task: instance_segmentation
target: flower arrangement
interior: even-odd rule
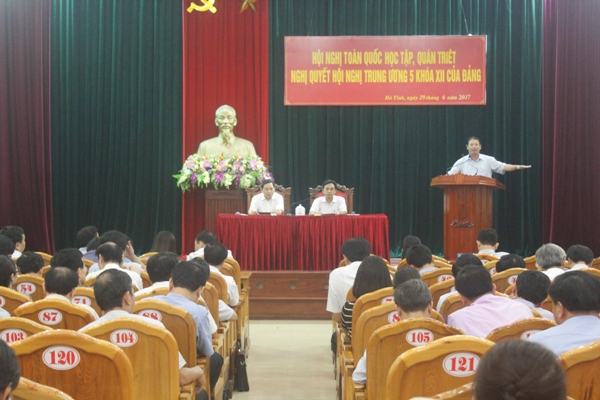
[[[266,179],[272,179],[271,173],[260,157],[250,157],[238,156],[230,157],[222,155],[214,156],[202,156],[197,153],[189,156],[183,165],[181,171],[173,176],[177,181],[177,186],[184,192],[197,187],[201,188],[205,188],[212,184],[215,189],[225,188],[228,189],[232,186],[237,189],[243,189],[252,187]]]

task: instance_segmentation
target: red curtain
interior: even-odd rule
[[[21,226],[26,233],[27,249],[54,253],[52,209],[50,102],[50,58],[49,54],[50,28],[50,2],[45,0],[16,1],[12,0],[0,0],[0,188],[0,226],[9,225]]]
[[[218,131],[214,122],[216,109],[225,103],[236,109],[238,123],[234,131],[236,135],[252,141],[258,154],[268,163],[269,142],[268,131],[268,80],[269,0],[258,0],[254,3],[256,12],[249,7],[240,13],[242,2],[235,0],[220,0],[215,3],[216,13],[194,11],[190,13],[186,11],[193,1],[183,0],[183,23],[184,95],[183,159],[196,151],[200,142],[217,135]],[[193,239],[197,233],[204,229],[202,196],[197,193],[187,193],[183,196],[182,219],[182,251],[186,253],[193,249]]]
[[[597,256],[600,252],[600,223],[600,208],[598,204],[600,197],[600,30],[600,2],[585,0],[545,0],[544,8],[543,57],[543,224],[544,240],[566,247],[577,243],[589,246]]]

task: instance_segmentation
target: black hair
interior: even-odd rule
[[[161,252],[149,258],[147,264],[147,272],[152,283],[168,281],[171,277],[172,272],[175,267],[179,261],[177,254],[170,252]]]
[[[0,234],[0,255],[10,256],[13,254],[15,245],[14,244],[12,240],[8,237]]]
[[[94,294],[97,303],[101,310],[105,312],[115,308],[121,308],[123,304],[123,296],[128,292],[133,295],[132,280],[130,276],[122,270],[116,269],[109,269],[102,272],[96,279],[93,286]]]
[[[542,302],[547,298],[549,289],[551,282],[548,276],[540,271],[529,270],[531,271],[525,271],[518,276],[515,285],[518,296],[536,305]]]
[[[87,243],[86,250],[89,251],[96,250],[100,244],[100,239],[99,237],[95,237]]]
[[[404,238],[402,245],[402,256],[405,258],[408,251],[411,247],[417,245],[421,244],[421,241],[417,236],[409,235]]]
[[[218,241],[217,240],[217,239],[213,232],[212,232],[208,230],[204,230],[197,235],[195,241],[198,242],[202,242],[206,245],[210,243]]]
[[[76,272],[66,267],[53,267],[48,271],[44,277],[44,282],[47,293],[55,293],[61,295],[66,295],[68,294],[79,285],[79,278]]]
[[[570,313],[585,312],[589,312],[600,313],[600,278],[586,272],[580,271],[568,271],[555,277],[548,291],[551,298],[554,303],[560,302]]]
[[[261,189],[264,189],[264,186],[268,184],[273,184],[274,187],[275,183],[273,180],[269,179],[264,179],[266,180],[263,180],[260,184]]]
[[[469,300],[472,301],[485,294],[493,292],[493,285],[490,273],[488,271],[485,267],[476,265],[468,265],[463,267],[455,279],[455,288],[458,292]]]
[[[432,252],[426,245],[420,244],[411,247],[408,251],[406,256],[406,260],[408,264],[413,266],[416,268],[421,268],[425,265],[433,262]]]
[[[112,242],[108,242],[103,244],[101,244],[96,250],[96,254],[100,257],[101,255],[105,263],[110,263],[121,264],[123,261],[123,251],[120,246]]]
[[[502,272],[508,269],[515,268],[526,268],[526,264],[522,257],[516,254],[506,254],[508,255],[503,255],[500,259],[496,264],[496,273]]]
[[[389,271],[385,260],[378,256],[367,256],[362,262],[357,271],[352,290],[354,297],[358,299],[362,295],[387,287],[391,287],[392,283]]]
[[[173,286],[183,288],[193,292],[199,288],[205,286],[210,274],[209,269],[200,266],[203,262],[208,268],[208,264],[204,260],[196,258],[192,261],[183,261],[177,264],[173,270],[172,277]]]
[[[322,185],[323,189],[329,184],[333,184],[335,189],[337,190],[337,184],[334,180],[330,179],[326,179],[323,183]]]
[[[576,263],[582,262],[586,264],[591,264],[594,259],[594,255],[592,251],[589,247],[581,245],[571,245],[567,250],[566,254],[567,258]]]
[[[66,248],[58,251],[51,259],[50,264],[53,268],[59,266],[66,267],[76,272],[81,268],[84,268],[84,265],[81,252],[77,249],[73,248]]]
[[[169,252],[176,253],[176,239],[173,233],[164,229],[156,234],[152,248],[152,252]]]
[[[38,254],[34,252],[26,251],[17,259],[16,263],[19,268],[21,274],[35,273],[37,274],[44,266],[44,261],[42,257]]]
[[[342,253],[350,262],[361,261],[366,257],[370,255],[370,244],[365,238],[359,237],[347,239],[343,244],[341,249]]]
[[[0,286],[5,287],[10,287],[11,279],[13,275],[17,274],[17,269],[12,259],[4,255],[0,255]]]
[[[475,255],[471,253],[462,254],[457,258],[452,266],[452,275],[456,278],[458,274],[463,267],[467,265],[478,265],[483,266],[482,261]]]
[[[218,242],[213,242],[206,245],[204,249],[204,260],[210,265],[214,266],[218,266],[222,264],[226,259],[228,254],[227,250],[225,246]]]
[[[86,226],[80,229],[77,234],[76,241],[79,248],[86,246],[93,239],[97,237],[98,231],[97,227],[89,225],[91,226]]]
[[[393,287],[396,288],[401,284],[411,279],[422,279],[421,274],[414,268],[410,266],[403,266],[405,267],[398,268],[395,273],[393,279]]]
[[[20,380],[20,367],[15,352],[4,340],[0,340],[0,392],[3,392],[6,388],[10,386],[12,391],[16,389]]]
[[[424,311],[432,304],[432,297],[429,289],[425,282],[420,279],[411,279],[399,285],[394,292],[394,302],[402,311],[407,312]]]
[[[482,229],[478,234],[477,239],[481,244],[495,246],[498,242],[498,237],[497,232],[493,229]]]
[[[466,142],[467,146],[471,140],[477,140],[480,144],[481,146],[481,141],[478,137],[474,136],[472,136],[467,139],[467,144]]]
[[[124,251],[130,242],[130,238],[122,232],[116,230],[112,230],[106,232],[100,236],[100,245],[105,243],[112,242],[116,244]]]
[[[4,235],[8,237],[13,243],[13,250],[15,245],[23,240],[24,231],[23,228],[16,226],[4,226],[0,231],[0,235]]]

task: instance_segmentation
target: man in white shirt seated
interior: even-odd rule
[[[217,238],[212,232],[208,230],[204,230],[197,235],[195,239],[195,251],[191,253],[186,257],[188,261],[194,258],[199,257],[204,257],[204,250],[205,246],[213,242],[217,242]],[[227,249],[228,258],[234,258],[231,251]]]
[[[100,274],[106,270],[113,269],[121,270],[131,277],[131,279],[137,290],[143,288],[143,283],[141,277],[138,273],[123,268],[123,251],[117,244],[110,242],[100,245],[96,251],[98,255],[99,259],[98,263],[99,267],[99,271],[88,273],[86,279],[97,278]]]
[[[323,184],[323,192],[324,196],[318,197],[314,200],[310,209],[309,214],[314,215],[329,214],[342,215],[347,214],[347,208],[345,198],[340,196],[335,196],[336,190],[336,182],[332,180],[326,180]]]
[[[237,320],[237,315],[229,315],[232,313],[225,306],[229,306],[234,307],[238,305],[239,301],[239,290],[234,278],[230,276],[221,273],[220,268],[222,267],[227,256],[227,249],[221,244],[217,242],[214,242],[209,244],[205,247],[204,260],[209,264],[211,272],[221,275],[227,284],[228,298],[227,304],[222,304],[220,300],[219,309],[219,318],[224,321],[234,319],[232,320]],[[229,318],[221,318],[222,314],[225,317],[229,316]]]
[[[577,270],[585,268],[591,268],[592,263],[594,259],[594,254],[590,248],[582,245],[573,245],[568,248],[566,253],[567,261],[570,270]]]
[[[522,257],[516,254],[508,254],[501,257],[496,264],[495,269],[495,273],[499,273],[512,268],[519,268],[526,269],[526,264]]]
[[[23,228],[16,226],[4,226],[0,231],[0,235],[3,235],[9,238],[13,243],[14,247],[13,252],[11,256],[12,259],[16,259],[20,257],[26,246],[26,241],[25,234]]]
[[[95,226],[86,226],[78,231],[76,239],[78,247],[82,254],[84,254],[88,251],[87,248],[88,243],[94,238],[99,237],[98,230]]]
[[[482,260],[479,259],[476,255],[469,253],[464,253],[457,258],[452,266],[452,274],[456,280],[456,278],[464,266],[473,265],[483,266]],[[436,309],[439,313],[444,302],[448,297],[456,292],[455,287],[452,287],[450,292],[442,295],[440,297],[436,306]]]
[[[11,290],[12,284],[16,281],[17,275],[17,269],[12,259],[5,255],[0,255],[0,287],[5,287]],[[4,309],[0,308],[0,318],[7,318],[11,315]]]
[[[110,242],[117,244],[122,249],[123,255],[123,266],[124,266],[133,271],[140,273],[145,270],[145,266],[136,255],[130,238],[122,232],[116,230],[112,230],[104,233],[100,238],[100,245]],[[90,267],[89,273],[96,272],[99,270],[98,262]]]
[[[75,290],[79,284],[79,278],[75,272],[65,267],[53,267],[46,273],[43,288],[46,299],[51,300],[51,299],[63,301],[71,304],[76,307],[80,307],[85,309],[97,319],[99,318],[97,313],[91,306],[80,304],[73,304],[72,301]]]
[[[518,275],[512,297],[514,297],[516,301],[521,302],[531,309],[535,310],[544,318],[554,320],[553,312],[543,309],[541,306],[548,296],[548,291],[551,284],[550,280],[546,275],[539,271],[531,271],[526,271]]]
[[[107,321],[124,317],[135,319],[166,329],[162,323],[156,320],[132,313],[135,305],[135,299],[132,288],[132,282],[125,270],[115,269],[110,269],[102,273],[98,277],[94,286],[94,294],[98,305],[104,314],[101,318],[87,325],[78,331],[84,333],[89,328]],[[180,385],[186,385],[195,381],[197,382],[197,392],[205,387],[206,383],[204,374],[201,368],[197,366],[190,368],[184,367],[185,361],[179,352],[179,373]]]
[[[434,264],[431,250],[425,245],[420,244],[411,247],[408,251],[406,257],[407,264],[411,266],[416,269],[422,275],[427,272],[435,270],[436,268]]]
[[[275,192],[274,182],[268,178],[261,183],[261,187],[262,193],[256,195],[252,197],[250,206],[248,212],[249,215],[254,215],[267,213],[271,214],[280,215],[284,212],[284,197]]]
[[[482,229],[478,234],[476,242],[478,249],[478,254],[485,254],[494,256],[499,258],[503,256],[509,254],[505,252],[496,252],[499,245],[497,232],[493,229]]]
[[[82,256],[79,250],[74,248],[65,248],[67,249],[62,249],[55,253],[50,262],[51,267],[65,267],[73,271],[78,275],[80,286],[84,284],[88,272],[86,267],[82,259]]]
[[[558,275],[565,273],[564,267],[563,269],[566,259],[566,252],[559,246],[553,243],[549,243],[541,246],[536,252],[536,267],[549,277],[552,282]]]

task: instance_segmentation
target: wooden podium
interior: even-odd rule
[[[245,190],[231,189],[222,189],[218,190],[209,188],[203,189],[196,189],[188,193],[184,194],[184,202],[191,202],[193,212],[188,213],[187,217],[182,220],[182,226],[184,234],[187,232],[189,237],[195,237],[196,233],[200,232],[205,229],[215,232],[216,224],[216,219],[218,214],[235,214],[236,212],[247,213],[247,196]]]
[[[459,174],[453,175],[441,175],[432,179],[431,186],[443,189],[444,193],[444,255],[447,260],[455,260],[458,253],[477,252],[476,241],[480,230],[493,227],[493,190],[506,188],[503,184],[492,178]]]

